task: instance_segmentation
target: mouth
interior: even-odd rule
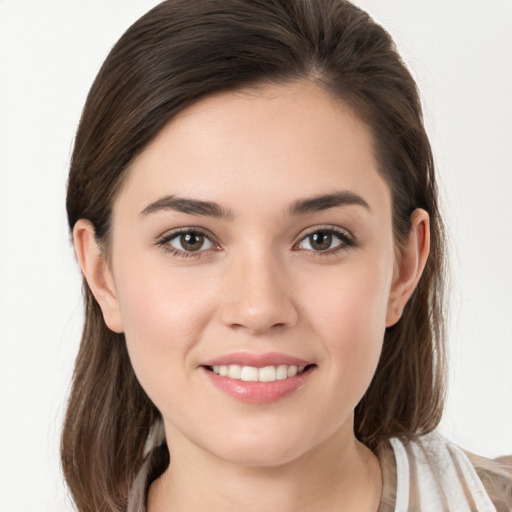
[[[231,364],[229,365],[211,365],[205,366],[205,369],[221,377],[224,377],[245,382],[259,382],[268,383],[290,379],[309,371],[313,369],[316,365],[312,364],[302,365],[288,365],[284,364],[278,365],[270,365],[262,367],[248,366],[244,366],[237,364]]]
[[[316,364],[289,355],[272,353],[263,354],[235,353],[204,362],[200,367],[208,381],[216,388],[225,394],[242,402],[256,404],[262,404],[276,402],[287,396],[291,396],[306,386],[311,379],[317,368]]]

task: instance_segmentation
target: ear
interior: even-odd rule
[[[393,281],[388,302],[386,321],[386,328],[396,324],[401,317],[404,307],[414,291],[420,279],[426,264],[428,258],[430,247],[430,226],[428,213],[422,209],[416,209],[411,216],[411,226],[408,238],[397,254],[393,276]]]
[[[112,331],[120,333],[124,331],[114,281],[106,256],[99,246],[95,236],[95,232],[94,227],[90,221],[83,219],[79,219],[76,223],[73,230],[73,239],[76,255],[83,274],[102,311],[105,323]]]

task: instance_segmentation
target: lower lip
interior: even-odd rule
[[[248,382],[227,377],[223,377],[203,367],[201,368],[212,384],[225,393],[243,402],[252,403],[269,403],[274,402],[302,388],[315,367],[311,367],[296,376],[270,382]]]

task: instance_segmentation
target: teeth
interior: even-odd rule
[[[283,380],[287,378],[293,377],[303,372],[306,366],[301,366],[289,365],[269,366],[261,368],[252,367],[233,364],[234,365],[215,365],[210,368],[215,373],[221,376],[249,382],[272,382],[278,380]]]
[[[259,371],[257,368],[244,366],[241,371],[241,377],[240,377],[242,381],[258,381],[259,379]]]
[[[277,367],[276,374],[276,379],[279,380],[283,380],[287,378],[288,376],[288,369],[289,367],[285,365],[281,365]]]
[[[242,367],[238,365],[229,365],[228,368],[228,377],[235,379],[241,379],[241,377]]]
[[[266,366],[268,367],[261,368],[259,369],[258,374],[258,380],[261,382],[272,382],[276,380],[276,368],[273,366]]]

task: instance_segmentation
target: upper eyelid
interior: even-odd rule
[[[162,234],[156,237],[156,241],[159,242],[163,240],[169,240],[174,238],[184,233],[198,233],[206,237],[211,241],[215,243],[219,243],[218,238],[214,235],[210,231],[200,227],[194,226],[186,227],[176,228],[166,231]]]
[[[315,226],[307,229],[302,232],[297,238],[295,244],[301,241],[305,238],[317,232],[321,231],[325,231],[330,232],[344,236],[352,240],[355,240],[355,238],[349,230],[337,226],[327,225],[318,225],[320,226]]]

